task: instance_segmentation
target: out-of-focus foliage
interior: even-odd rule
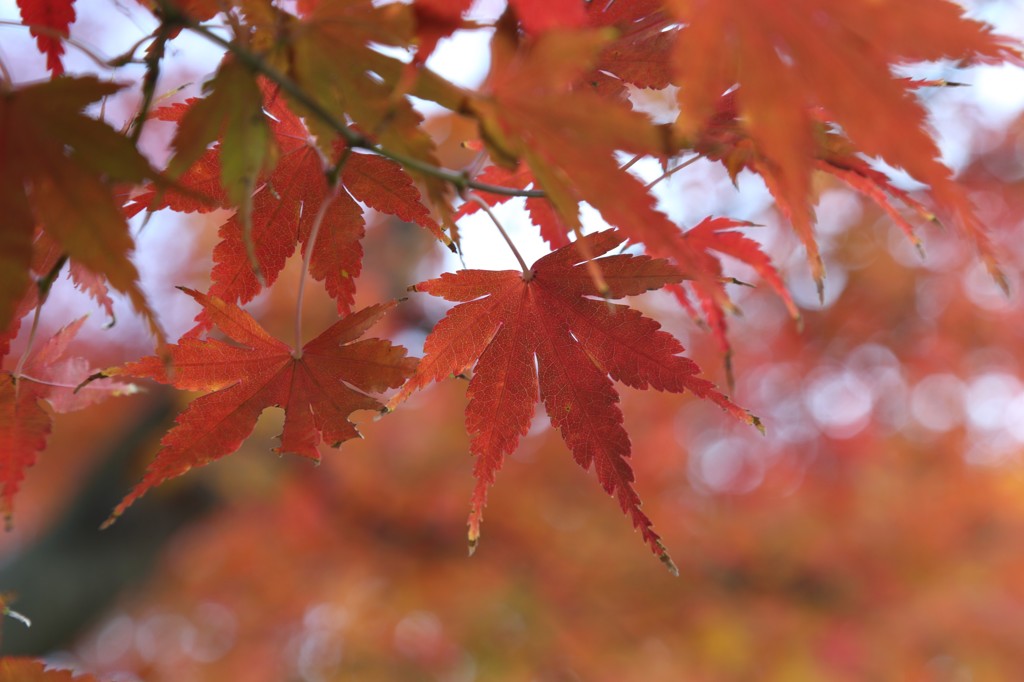
[[[943,0],[884,5],[803,0],[783,7],[767,0],[505,3],[484,20],[464,2],[147,2],[142,65],[112,67],[124,87],[77,74],[74,48],[62,43],[74,2],[22,0],[23,36],[56,79],[29,86],[8,63],[0,77],[0,159],[19,161],[35,143],[47,147],[44,162],[0,168],[4,206],[16,208],[5,290],[0,428],[4,509],[17,500],[16,530],[1,539],[0,591],[12,565],[47,583],[62,605],[89,603],[89,628],[30,652],[106,680],[446,680],[998,680],[1024,678],[1024,302],[1023,298],[1024,120],[987,124],[946,81],[972,76],[950,64],[918,80],[892,69],[911,59],[1016,60],[1015,45]],[[504,224],[519,245],[540,234],[553,254],[522,271],[467,270],[449,250],[478,261],[489,218]],[[196,394],[176,395],[177,425],[149,418],[123,397],[65,415],[113,389],[109,376],[150,377]],[[435,66],[452,33],[486,36],[492,61],[480,87],[461,87]],[[134,307],[182,337],[153,356],[141,334],[70,320],[95,307],[57,277],[68,258],[72,282],[110,322]],[[403,392],[355,401],[396,410],[324,416],[320,387],[385,391],[413,369],[397,345],[426,358]],[[224,35],[235,56],[191,74],[175,70],[181,39]],[[105,534],[68,530],[71,516],[106,515],[141,476],[147,495]],[[82,575],[126,571],[134,586],[96,601],[71,598]],[[81,230],[53,195],[56,174],[90,191]],[[960,159],[941,163],[927,111],[964,139]],[[671,547],[678,579],[638,550],[625,510],[655,550]],[[44,632],[64,615],[13,595],[9,603]],[[466,558],[466,510],[479,522],[486,491],[488,531],[472,559]],[[72,679],[24,659],[1,659],[0,673]],[[632,442],[615,450],[616,482],[593,453],[625,432]],[[600,299],[682,281],[677,289],[629,299],[630,312]],[[269,450],[319,457],[320,436],[345,445],[317,466]],[[566,374],[539,380],[555,358],[539,344],[546,324]],[[133,463],[101,478],[107,441]],[[582,378],[606,391],[590,401],[563,399]],[[764,422],[767,436],[722,413],[713,402]],[[391,310],[365,340],[361,312]],[[71,132],[44,142],[49,119],[71,121]],[[865,154],[897,164],[925,185],[912,185]],[[185,307],[173,284],[185,285],[206,311]],[[453,330],[447,323],[470,308],[480,323]],[[690,394],[657,393],[682,372]],[[591,207],[615,230],[580,239],[597,221]],[[436,292],[460,304],[454,311],[416,291]],[[19,641],[6,621],[0,654]],[[524,415],[538,398],[556,415]],[[599,257],[628,238],[629,253]],[[423,119],[422,102],[446,112]],[[83,114],[80,105],[119,93]],[[646,282],[622,288],[622,272]],[[79,386],[97,367],[103,380]],[[616,399],[609,379],[626,378]],[[112,138],[119,154],[97,153]]]

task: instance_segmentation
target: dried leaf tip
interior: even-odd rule
[[[995,259],[989,256],[985,258],[985,266],[990,276],[1006,297],[1010,297],[1010,288],[1009,281],[1002,269],[999,266]]]
[[[101,379],[109,378],[111,375],[106,373],[111,370],[109,369],[94,373],[86,378],[73,389],[73,394],[76,394],[83,388],[94,381]]]
[[[656,543],[659,550],[658,558],[672,575],[675,577],[679,577],[680,573],[678,567],[671,558],[666,548],[662,542],[659,539]]]
[[[120,516],[119,512],[115,511],[99,526],[99,530],[103,531],[107,529],[115,523]]]
[[[22,623],[27,627],[31,627],[32,624],[30,619],[24,615],[8,607],[4,607],[2,614]]]
[[[479,530],[470,527],[467,537],[468,543],[467,549],[468,551],[468,556],[473,556],[479,544]]]
[[[762,435],[762,436],[766,435],[766,430],[764,425],[759,417],[748,412],[748,422],[758,430]]]

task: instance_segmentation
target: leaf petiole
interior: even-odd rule
[[[341,170],[352,154],[351,147],[346,147],[339,161],[324,173],[329,186],[329,191],[321,204],[312,224],[308,241],[305,246],[295,309],[295,344],[293,350],[293,357],[298,360],[302,357],[303,340],[302,333],[302,309],[305,285],[315,245],[327,212],[342,189],[340,178]]]
[[[183,16],[175,16],[175,26],[179,25],[199,34],[230,52],[251,69],[261,74],[275,83],[343,138],[351,148],[360,148],[390,159],[406,167],[443,180],[460,190],[470,188],[498,195],[522,197],[543,198],[547,196],[543,190],[522,190],[479,182],[471,179],[465,173],[440,167],[424,161],[385,149],[379,146],[335,117],[314,98],[293,80],[268,64],[257,55],[218,35],[202,24],[196,23]]]
[[[523,272],[523,279],[528,282],[533,279],[534,273],[526,264],[518,250],[494,213],[489,205],[480,197],[473,192],[467,192],[464,198],[480,206],[486,213],[494,224],[514,254]]]
[[[699,153],[689,159],[666,171],[660,176],[646,185],[644,189],[649,190],[662,181],[679,171],[691,165],[703,157]]]

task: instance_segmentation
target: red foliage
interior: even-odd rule
[[[218,298],[183,289],[201,303],[210,321],[241,348],[215,340],[186,339],[169,348],[171,367],[161,358],[151,357],[102,372],[105,377],[128,376],[153,379],[182,389],[213,391],[193,402],[163,439],[162,448],[142,480],[114,510],[108,524],[150,488],[236,451],[252,430],[260,413],[270,405],[284,407],[286,416],[278,453],[295,453],[319,462],[318,446],[323,438],[332,448],[360,434],[348,420],[352,411],[380,409],[380,403],[362,391],[380,391],[402,385],[416,364],[405,356],[405,349],[379,339],[356,340],[395,304],[376,305],[345,317],[296,351],[268,334],[248,313]]]
[[[113,511],[107,525],[153,487],[261,441],[265,408],[283,408],[277,451],[319,462],[323,444],[351,452],[314,474],[247,455],[230,458],[238,477],[196,473],[232,504],[167,552],[148,604],[221,603],[239,614],[237,650],[207,667],[151,657],[124,665],[154,679],[369,679],[745,679],[935,679],[939,668],[1013,680],[1024,667],[1019,630],[1024,521],[1016,479],[968,463],[979,447],[1001,452],[1024,436],[992,435],[1024,410],[1015,302],[993,302],[975,260],[1004,288],[1021,278],[1019,132],[979,131],[988,153],[959,180],[941,158],[925,99],[950,94],[945,79],[913,80],[901,71],[910,62],[1021,63],[1020,47],[947,0],[836,3],[830,0],[508,0],[494,17],[481,17],[467,0],[145,1],[152,33],[100,75],[63,75],[64,40],[77,14],[72,1],[18,0],[21,16],[46,59],[50,80],[30,84],[0,63],[0,360],[0,508],[9,519],[16,495],[35,495],[25,473],[62,425],[53,417],[125,390],[120,378],[146,379],[201,394],[183,408],[139,482]],[[133,225],[196,236],[195,269],[173,273],[201,308],[196,326],[169,345],[156,318],[174,307],[159,291],[143,293]],[[124,295],[155,338],[156,353],[132,362],[117,343],[100,348],[77,314],[51,325],[52,289],[65,264],[72,284],[113,320]],[[792,232],[754,224],[779,222],[754,210],[680,220],[675,179],[714,164],[739,188],[756,175]],[[567,449],[618,504],[652,551],[685,580],[674,582],[608,547],[610,535],[627,531],[551,453]],[[465,233],[478,213],[492,219],[523,269],[426,272],[451,252],[478,258]],[[431,67],[441,40],[473,31],[490,41],[489,71],[478,87],[457,85]],[[227,53],[185,102],[166,102],[176,63],[182,34],[212,41]],[[475,549],[486,504],[500,542],[476,565],[456,561],[464,450],[474,458],[468,540]],[[946,239],[928,241],[940,257],[917,270],[873,225],[881,216],[924,252],[919,227],[951,222],[977,257]],[[838,303],[814,310],[794,280],[805,255],[821,298],[827,259],[836,263]],[[512,214],[529,220],[551,250],[528,268],[502,223]],[[311,629],[349,638],[343,664],[329,661],[312,672],[286,662],[314,660]],[[842,186],[866,199],[820,234],[816,215]],[[730,398],[701,375],[724,352]],[[718,405],[734,419],[653,392],[689,393]],[[422,297],[392,301],[404,289],[455,302],[444,315]],[[39,664],[3,659],[3,674],[42,675]],[[974,422],[943,423],[947,403],[965,404]],[[343,603],[353,626],[309,615]],[[121,129],[106,123],[128,99],[139,103]],[[921,185],[911,192],[876,160],[904,171]],[[630,303],[611,301],[664,288],[675,295]],[[147,222],[156,211],[185,217],[171,228]],[[165,132],[170,139],[166,164],[148,144]],[[124,84],[126,63],[142,61],[139,84]],[[773,297],[726,286],[763,282]],[[405,347],[425,338],[423,360],[406,357]],[[381,338],[361,337],[390,310]],[[301,328],[314,320],[323,332],[306,343]],[[750,438],[760,419],[768,423],[768,438]],[[425,121],[423,101],[446,113]],[[677,567],[664,548],[685,546]],[[686,313],[711,333],[690,333]],[[192,230],[206,215],[218,232]],[[376,425],[365,411],[394,412]],[[551,427],[533,417],[542,401]]]

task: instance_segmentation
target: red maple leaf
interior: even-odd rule
[[[264,284],[259,281],[248,258],[240,216],[232,215],[219,229],[221,240],[215,248],[210,294],[227,301],[245,303],[253,299],[264,287],[273,284],[297,246],[307,247],[315,217],[325,201],[330,201],[314,246],[309,273],[324,284],[342,314],[349,311],[355,291],[354,279],[361,272],[362,250],[359,242],[364,234],[363,210],[356,201],[376,210],[425,227],[436,236],[442,235],[411,179],[397,163],[371,154],[350,153],[341,170],[340,181],[344,189],[333,196],[325,176],[325,164],[305,125],[269,87],[264,87],[270,124],[280,152],[276,168],[259,181],[252,203],[252,239]],[[227,202],[220,180],[219,146],[203,155],[180,179],[180,186],[212,200],[205,205],[194,197],[174,191],[158,194],[154,190],[132,200],[127,209],[130,215],[144,209],[170,208],[180,211],[209,211]],[[160,120],[179,121],[197,99],[154,112]],[[335,146],[339,157],[343,148],[340,142]]]
[[[658,0],[634,0],[630,2],[598,3],[589,3],[585,5],[590,25],[596,27],[614,27],[618,35],[601,51],[593,76],[603,72],[622,82],[641,88],[662,89],[670,85],[672,76],[668,58],[677,31]]]
[[[939,149],[927,129],[925,108],[910,94],[915,85],[892,74],[892,66],[910,61],[948,59],[987,61],[1020,60],[1010,40],[993,34],[984,24],[963,18],[963,8],[953,2],[912,0],[896,3],[838,3],[825,0],[717,0],[713,2],[667,2],[684,27],[677,35],[673,61],[680,113],[674,128],[684,138],[694,138],[719,115],[723,92],[729,91],[766,183],[806,247],[812,271],[820,289],[824,271],[812,230],[813,214],[808,203],[822,117],[839,125],[860,153],[881,158],[930,186],[933,194],[977,245],[991,266],[991,246],[964,193],[951,181],[951,172],[939,159]],[[899,121],[901,125],[879,125],[879,121]]]
[[[616,152],[660,156],[664,150],[665,135],[648,118],[618,101],[610,101],[594,91],[575,87],[582,76],[592,72],[600,51],[608,45],[609,31],[597,30],[547,33],[531,41],[520,41],[507,25],[500,23],[492,45],[491,96],[471,97],[466,107],[479,120],[481,136],[494,163],[511,169],[522,158],[566,231],[580,228],[580,201],[585,201],[598,210],[605,221],[623,231],[630,240],[643,243],[648,254],[672,259],[688,278],[714,286],[715,274],[702,267],[705,261],[666,214],[657,209],[655,197],[636,175],[623,172]]]
[[[469,522],[470,548],[476,545],[488,490],[507,455],[514,451],[522,434],[527,433],[538,397],[580,466],[587,470],[594,464],[601,485],[614,496],[651,548],[671,569],[675,569],[649,519],[642,511],[629,461],[630,445],[612,378],[635,388],[678,392],[688,391],[713,402],[743,420],[756,424],[757,420],[730,401],[708,381],[698,377],[699,366],[680,354],[684,347],[653,320],[628,307],[593,298],[600,295],[582,254],[603,254],[625,240],[619,232],[610,230],[587,236],[540,259],[526,275],[516,271],[465,270],[415,285],[415,290],[459,302],[426,339],[425,354],[415,374],[389,405],[396,404],[418,388],[476,366],[469,385],[466,418],[477,479]],[[670,262],[645,256],[613,255],[592,261],[600,268],[612,299],[639,294],[683,279]]]
[[[415,359],[407,358],[405,349],[380,339],[356,340],[396,304],[374,305],[341,319],[297,351],[267,333],[250,315],[232,303],[185,288],[181,288],[200,303],[213,323],[237,346],[211,339],[186,338],[169,347],[173,368],[169,371],[162,359],[154,356],[103,371],[102,376],[128,376],[153,379],[180,389],[211,391],[192,402],[161,441],[162,447],[139,484],[116,507],[106,525],[112,523],[124,510],[151,488],[194,467],[208,464],[236,451],[251,432],[262,410],[277,405],[286,411],[279,453],[295,453],[319,462],[318,446],[324,439],[332,448],[360,434],[347,418],[355,410],[379,410],[383,405],[363,391],[379,391],[400,386],[415,368]]]
[[[524,203],[532,221],[539,229],[542,238],[555,249],[570,244],[566,228],[549,200],[542,197],[528,197]],[[477,178],[480,182],[516,189],[526,189],[537,184],[526,165],[521,163],[513,170],[508,170],[499,166],[489,166]],[[488,205],[493,206],[505,203],[514,198],[510,195],[495,194],[477,189],[475,194]],[[482,207],[474,201],[466,201],[456,212],[453,217],[456,221],[462,217],[476,212]]]
[[[726,255],[750,266],[773,290],[781,298],[792,318],[800,322],[801,316],[792,298],[771,261],[758,242],[733,229],[737,227],[753,225],[724,218],[707,218],[683,234],[703,272],[716,274],[716,278],[707,278],[689,283],[702,309],[706,323],[726,358],[726,367],[731,385],[731,347],[727,334],[726,310],[737,312],[725,291],[725,284],[730,280],[723,276],[722,265],[718,254]],[[688,300],[682,285],[673,285],[670,290],[694,318],[699,320],[696,311]]]
[[[158,180],[158,176],[128,138],[122,136],[105,123],[79,113],[88,105],[120,90],[122,86],[102,82],[93,77],[65,78],[28,85],[0,94],[0,204],[4,209],[4,225],[0,237],[0,328],[11,326],[17,305],[30,288],[35,236],[39,228],[72,260],[95,275],[88,286],[101,302],[104,294],[96,278],[103,278],[111,287],[127,295],[136,309],[145,317],[154,335],[162,342],[164,336],[139,285],[137,269],[129,257],[134,246],[116,189],[118,183],[139,183],[145,180]]]
[[[417,46],[413,61],[417,65],[423,65],[432,53],[440,40],[448,37],[457,30],[463,27],[464,23],[462,16],[470,7],[472,0],[414,0],[413,9],[416,21]]]
[[[39,50],[46,56],[47,68],[55,76],[62,75],[65,71],[60,57],[64,54],[64,47],[60,37],[39,31],[35,27],[49,28],[64,38],[68,36],[68,28],[75,20],[74,0],[17,0],[23,23],[30,27],[30,33],[36,39]]]
[[[43,406],[44,401],[58,414],[81,409],[111,396],[134,392],[135,386],[103,381],[93,382],[76,393],[75,388],[94,371],[86,359],[79,357],[65,357],[68,347],[85,321],[83,317],[60,330],[51,338],[34,349],[17,370],[0,372],[0,498],[0,509],[9,523],[13,508],[13,501],[28,468],[34,465],[37,453],[43,450],[52,425],[50,413]]]
[[[533,35],[559,29],[577,28],[587,25],[587,16],[585,10],[585,4],[574,0],[510,0],[509,5],[515,12],[527,34]]]

